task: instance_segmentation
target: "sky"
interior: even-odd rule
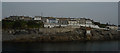
[[[120,1],[118,4],[118,23],[120,26]]]
[[[3,18],[2,17],[2,3],[0,1],[0,18]],[[1,19],[0,20],[1,22]]]
[[[120,0],[1,0],[4,2],[118,2]]]
[[[3,2],[2,5],[3,3],[2,7],[3,13],[2,11],[3,17],[3,18],[11,15],[20,15],[33,16],[37,16],[41,15],[41,11],[43,14],[43,16],[49,16],[64,17],[84,17],[92,19],[95,21],[100,21],[98,22],[105,23],[110,22],[110,24],[116,24],[117,26],[118,22],[118,6],[117,2]]]

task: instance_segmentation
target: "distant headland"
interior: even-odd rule
[[[26,16],[10,16],[8,17],[4,17],[6,18],[2,19],[2,27],[3,41],[7,41],[20,42],[33,42],[40,41],[38,42],[47,41],[65,41],[82,40],[107,40],[118,39],[119,37],[119,35],[117,33],[118,26],[109,24],[110,23],[102,24],[99,22],[95,22],[94,20],[83,18],[72,18],[68,17],[68,18],[50,17],[36,16],[32,17]]]

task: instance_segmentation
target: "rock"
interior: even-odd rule
[[[14,35],[17,35],[15,36],[11,36],[12,34],[10,35],[9,36],[9,32],[3,30],[3,34],[6,34],[4,36],[7,41],[8,36],[9,37],[11,37],[9,39],[11,40],[16,38],[13,37],[17,37],[18,39],[23,38],[22,41],[24,38],[23,39],[24,36],[28,37],[27,40],[31,40],[32,42],[32,40],[37,41],[64,41],[79,40],[106,40],[115,39],[113,38],[117,39],[120,38],[119,34],[118,36],[117,34],[116,36],[117,32],[113,30],[109,31],[107,31],[96,29],[92,29],[91,31],[91,35],[90,36],[86,36],[86,32],[85,29],[78,29],[70,30],[72,29],[68,30],[70,29],[64,30],[64,32],[60,32],[63,31],[59,29],[55,29],[57,30],[52,32],[54,33],[51,32],[53,29],[49,29],[47,30],[52,30],[50,31],[45,30],[47,31],[40,31],[42,30],[41,28],[38,33],[38,30],[32,29],[27,30],[29,29],[26,30],[11,30],[13,34],[14,33]],[[18,34],[20,36],[17,36]],[[57,31],[58,30],[60,31]]]

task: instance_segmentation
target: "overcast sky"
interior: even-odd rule
[[[4,2],[118,2],[120,0],[1,0]]]
[[[99,21],[103,23],[106,23],[110,21],[111,24],[118,24],[118,6],[117,2],[100,2],[102,3],[98,2],[100,3],[96,2],[76,2],[78,3],[74,2],[69,3],[67,2],[68,3],[63,2],[65,3],[61,2],[62,3],[58,2],[60,3],[56,2],[58,3],[52,2],[54,3],[50,2],[52,3],[46,2],[33,2],[29,3],[23,2],[17,3],[19,2],[3,2],[3,17],[9,16],[12,15],[21,15],[34,16],[41,15],[41,12],[43,12],[43,16],[50,16],[65,17],[84,17],[92,19],[96,21]]]
[[[2,14],[2,3],[0,1],[0,20],[1,22]]]

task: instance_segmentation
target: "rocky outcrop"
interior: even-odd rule
[[[20,30],[10,30],[6,31],[8,30],[4,31],[3,29],[3,41],[7,41],[22,42],[34,42],[39,41],[37,42],[48,41],[72,41],[81,40],[79,41],[88,40],[107,40],[118,39],[120,36],[119,36],[117,31],[116,30],[112,30],[106,31],[108,30],[93,29],[91,31],[91,35],[89,36],[86,35],[86,29],[84,28],[74,29],[70,30],[72,29],[68,30],[70,29],[63,29],[62,27],[63,31],[65,32],[61,32],[62,30],[58,29],[57,28],[55,32],[55,29],[50,29],[50,32],[48,28],[48,32],[47,29],[43,29],[47,31],[43,31],[42,29],[40,30],[36,29],[32,30],[34,29]]]
[[[92,37],[90,38],[100,40],[104,40],[117,39],[114,37],[118,37],[118,34],[116,30],[112,30],[108,31],[95,29],[91,31],[92,35]]]

